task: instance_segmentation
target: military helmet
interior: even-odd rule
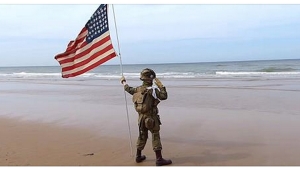
[[[146,68],[145,70],[144,68],[140,74],[140,80],[144,81],[145,80],[154,80],[152,79],[156,78],[156,74],[152,69]]]

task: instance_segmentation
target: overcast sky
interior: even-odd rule
[[[195,4],[191,5],[179,4],[171,5],[155,4],[115,4],[114,7],[122,60],[123,64],[140,63],[171,63],[194,62],[234,61],[251,60],[290,59],[300,59],[300,4],[252,4],[248,5],[240,4]],[[72,4],[22,4],[0,4],[0,66],[60,66],[54,58],[55,55],[64,52],[69,41],[75,39],[80,31],[99,5]],[[113,14],[112,5],[109,5],[109,15],[110,31],[115,50],[119,53]],[[104,64],[119,64],[119,58],[114,58]]]

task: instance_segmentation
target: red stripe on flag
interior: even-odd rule
[[[63,67],[62,70],[63,72],[72,70],[73,69],[83,66],[98,58],[100,56],[104,54],[106,54],[104,53],[110,50],[114,48],[112,47],[114,46],[110,45],[108,46],[102,50],[99,51],[90,56],[86,59],[81,62],[71,65],[73,66]],[[88,52],[84,52],[88,55],[90,53]]]
[[[69,54],[69,55],[74,54],[76,55],[73,56],[72,58],[68,58],[60,61],[60,64],[68,63],[69,62],[73,62],[77,59],[81,59],[80,58],[85,56],[87,55],[93,50],[105,43],[110,41],[110,36],[108,35],[109,36],[105,37],[99,41],[100,42],[95,43],[86,50],[81,52],[81,53],[76,54],[75,53],[79,50],[83,48],[88,44],[85,42],[81,45],[80,49],[76,50]],[[111,48],[113,48],[112,45]],[[92,59],[94,58],[89,58]],[[76,66],[75,64],[74,66]]]
[[[61,54],[59,54],[55,56],[55,59],[58,59],[63,58],[71,54],[76,52],[79,48],[81,48],[84,44],[81,44],[85,39],[86,36],[83,36],[85,31],[88,30],[84,27],[79,34],[75,40],[76,41],[70,41],[65,52]],[[80,44],[82,45],[80,46],[79,46]]]
[[[86,72],[98,66],[111,59],[117,55],[114,49],[111,41],[108,27],[107,10],[108,5],[100,5],[85,26],[80,32],[74,41],[70,41],[65,52],[57,55],[54,58],[58,61],[62,68],[62,77],[65,78],[77,76]]]
[[[108,56],[104,58],[90,66],[86,68],[81,70],[82,71],[77,71],[77,72],[61,76],[64,78],[74,77],[82,74],[92,69],[93,69],[98,66],[115,57],[116,56],[115,53],[111,53],[113,54],[107,55]]]

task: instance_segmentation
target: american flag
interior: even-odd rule
[[[117,56],[112,44],[109,32],[108,18],[107,13],[108,4],[102,4],[94,13],[74,41],[70,41],[65,52],[57,55],[54,58],[58,61],[62,68],[62,77],[65,78],[74,77],[82,74],[92,69]]]

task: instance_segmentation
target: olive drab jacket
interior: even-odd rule
[[[151,116],[152,117],[156,120],[158,120],[158,123],[162,124],[161,123],[159,119],[158,112],[157,104],[158,105],[161,99],[162,100],[166,100],[168,97],[168,95],[165,87],[158,88],[156,87],[142,85],[134,88],[135,87],[130,87],[127,83],[124,87],[125,91],[126,91],[130,94],[133,95],[143,88],[147,88],[150,90],[149,93],[152,94],[153,98],[155,95],[154,103],[152,107],[149,112],[143,113],[137,112],[139,113],[139,117],[138,122],[140,125],[141,123],[147,116]],[[154,92],[156,93],[153,93]]]

